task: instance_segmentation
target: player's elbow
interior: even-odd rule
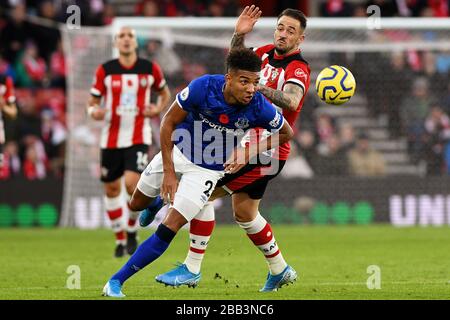
[[[289,141],[294,137],[294,133],[293,130],[290,125],[289,125],[286,121],[283,126],[282,131],[280,135],[280,145]]]

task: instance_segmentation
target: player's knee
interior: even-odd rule
[[[120,189],[120,185],[110,184],[106,184],[105,187],[105,193],[108,198],[114,198],[120,195],[121,190]]]
[[[180,229],[188,222],[184,216],[179,213],[176,209],[172,208],[171,208],[166,216],[166,217],[163,222],[164,225],[173,231],[176,232]]]
[[[256,217],[257,213],[251,212],[244,210],[234,210],[233,214],[236,222],[249,222],[253,221]]]

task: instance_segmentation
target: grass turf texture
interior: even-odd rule
[[[161,258],[131,278],[125,285],[123,290],[128,299],[227,299],[420,299],[450,299],[450,272],[448,266],[450,259],[450,230],[446,228],[406,228],[398,229],[388,226],[294,226],[274,225],[274,231],[285,258],[301,275],[295,284],[272,293],[259,293],[267,274],[267,266],[261,254],[237,226],[217,226],[204,261],[200,285],[194,289],[183,286],[175,289],[161,285],[154,280],[155,276],[172,268],[176,261],[183,261],[188,247],[188,235],[185,230],[181,231]],[[110,230],[86,231],[67,229],[1,229],[0,234],[0,299],[108,299],[101,296],[101,291],[108,278],[124,264],[128,258],[116,259],[112,257],[114,246],[113,236]],[[381,290],[369,290],[366,285],[368,265],[378,265],[381,269]],[[67,268],[71,265],[78,265],[81,270],[81,290],[66,289]],[[146,238],[154,231],[144,230],[140,232],[141,240]]]

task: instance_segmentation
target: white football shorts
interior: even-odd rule
[[[176,145],[173,149],[173,162],[176,173],[179,178],[179,184],[172,207],[182,214],[189,223],[201,210],[207,202],[213,191],[218,180],[223,177],[225,171],[217,171],[204,168],[193,163],[183,155]],[[141,175],[137,187],[140,192],[149,197],[153,198],[159,195],[163,177],[163,165],[161,152],[159,152],[148,165]]]

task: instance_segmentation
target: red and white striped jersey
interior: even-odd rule
[[[14,103],[16,99],[15,97],[13,81],[11,77],[0,75],[0,96],[4,101],[5,103],[9,104]],[[2,113],[0,110],[0,144],[6,143],[5,142],[5,137],[4,126],[2,117]]]
[[[118,59],[111,60],[99,66],[96,72],[91,90],[91,94],[96,97],[103,97],[103,103],[107,111],[105,119],[106,122],[103,128],[100,141],[100,147],[103,149],[126,148],[138,144],[151,144],[151,134],[150,119],[143,116],[144,107],[150,103],[151,90],[160,91],[166,84],[161,68],[157,63],[144,59],[139,58],[132,67],[127,68],[121,65]]]
[[[294,126],[302,107],[308,89],[310,84],[310,68],[308,64],[303,58],[299,50],[285,56],[278,56],[275,51],[275,46],[272,44],[252,49],[261,57],[262,63],[261,77],[260,83],[270,88],[282,91],[287,83],[293,83],[303,88],[303,97],[295,111],[291,111],[283,109],[282,112],[284,117],[292,127]],[[279,147],[279,151],[274,156],[281,160],[287,160],[290,152],[290,144],[287,142]],[[276,105],[271,103],[279,109]]]

